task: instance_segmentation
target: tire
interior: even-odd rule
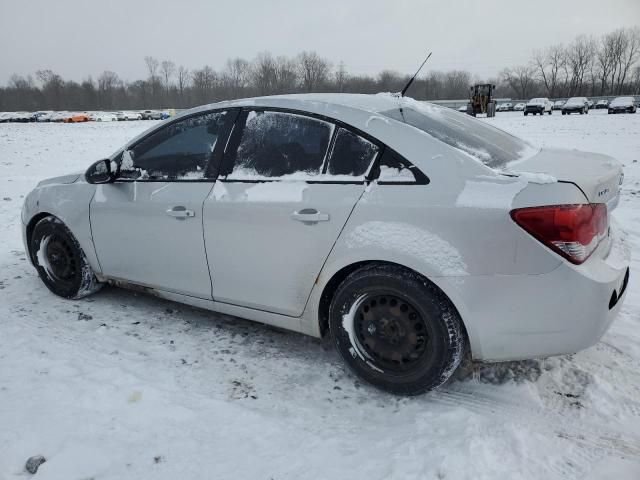
[[[41,279],[47,288],[56,295],[69,299],[79,299],[96,292],[102,287],[95,276],[81,247],[71,232],[62,221],[52,215],[41,219],[35,226],[29,244],[29,253]]]
[[[527,116],[528,114],[529,113],[525,111],[524,114],[524,116]]]
[[[552,110],[549,110],[548,114],[551,115],[552,115]]]
[[[466,339],[459,314],[446,296],[434,285],[415,273],[393,265],[371,265],[355,271],[344,280],[335,293],[329,311],[329,327],[332,340],[343,360],[356,375],[365,381],[383,390],[400,395],[417,395],[438,387],[450,378],[459,365],[465,351]]]
[[[566,115],[566,113],[563,109],[562,114],[562,115]]]

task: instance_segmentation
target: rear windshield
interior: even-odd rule
[[[455,110],[426,103],[420,104],[413,100],[408,107],[402,107],[381,112],[385,116],[412,126],[451,146],[468,154],[490,167],[495,168],[503,167],[508,163],[522,158],[535,152],[534,148],[524,141],[490,125]]]

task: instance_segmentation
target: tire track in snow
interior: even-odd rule
[[[615,455],[623,454],[640,460],[640,437],[626,433],[614,433],[607,427],[583,418],[576,418],[575,413],[569,414],[568,409],[542,409],[534,405],[520,405],[490,396],[482,392],[463,387],[453,387],[446,390],[441,390],[433,393],[432,400],[443,404],[464,407],[474,412],[508,420],[527,428],[545,434],[552,432],[559,438],[566,438],[589,450],[586,455],[596,460],[600,457],[599,453],[607,453]],[[574,464],[580,463],[577,458]]]

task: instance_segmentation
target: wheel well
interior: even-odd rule
[[[31,243],[32,234],[35,227],[38,222],[42,219],[46,217],[55,216],[51,214],[46,212],[42,212],[37,214],[33,217],[31,219],[27,225],[26,229],[27,247],[28,251]],[[30,256],[30,252],[26,252],[29,254]]]
[[[329,331],[329,308],[334,295],[339,286],[346,277],[355,271],[365,266],[374,265],[391,265],[399,267],[419,276],[436,287],[448,299],[452,306],[458,313],[461,320],[461,326],[467,341],[468,348],[471,349],[469,342],[469,336],[463,319],[455,305],[451,300],[441,289],[425,276],[412,269],[396,263],[383,261],[362,261],[347,266],[336,272],[325,286],[321,296],[319,304],[318,319],[321,336],[324,337]]]

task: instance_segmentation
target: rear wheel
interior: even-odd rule
[[[331,336],[338,351],[347,365],[361,378],[377,387],[393,393],[405,395],[416,395],[440,386],[452,375],[461,361],[466,341],[458,313],[446,296],[438,288],[415,273],[394,265],[373,265],[358,270],[347,277],[336,291],[330,307],[329,320]]]
[[[62,297],[70,299],[78,299],[98,291],[102,285],[96,278],[79,244],[71,232],[62,221],[52,215],[41,219],[35,226],[29,244],[29,253],[41,279],[50,291]]]

